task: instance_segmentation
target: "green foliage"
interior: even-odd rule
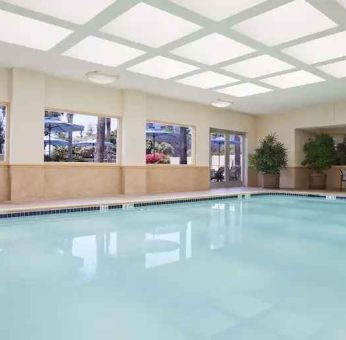
[[[155,145],[155,152],[162,153],[166,155],[173,155],[174,151],[172,145],[166,142],[162,142]]]
[[[56,162],[67,161],[68,157],[68,151],[66,147],[59,147],[61,146],[52,148],[52,160]]]
[[[51,157],[53,162],[67,162],[68,160],[68,148],[63,146],[57,146],[53,148]],[[82,148],[79,147],[73,148],[73,157],[72,161],[77,162],[84,162],[83,156],[84,158],[84,156]]]
[[[174,149],[172,145],[166,142],[156,142],[155,145],[155,153],[161,153],[167,155],[173,155],[174,153]],[[146,154],[149,154],[154,153],[153,146],[153,142],[150,140],[146,140]]]
[[[277,174],[281,172],[279,171],[287,166],[287,150],[284,145],[284,144],[279,141],[276,134],[269,134],[261,140],[260,145],[257,149],[256,147],[254,154],[249,156],[249,162],[250,166],[256,169],[256,170],[265,174]]]
[[[337,155],[335,147],[333,138],[326,134],[322,134],[309,139],[310,140],[304,144],[303,150],[305,154],[305,158],[302,165],[317,172],[321,172],[329,168],[336,163],[337,159]]]

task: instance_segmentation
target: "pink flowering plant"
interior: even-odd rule
[[[154,153],[152,154],[147,154],[146,157],[146,163],[149,164],[169,164],[170,162],[169,157],[163,153]]]

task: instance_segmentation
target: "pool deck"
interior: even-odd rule
[[[241,187],[239,188],[228,188],[212,189],[204,191],[170,193],[158,194],[132,195],[120,195],[109,197],[81,198],[67,199],[45,200],[25,202],[8,202],[0,203],[0,213],[10,213],[28,211],[45,210],[69,208],[79,208],[93,206],[125,204],[130,204],[148,202],[167,201],[185,199],[193,199],[215,197],[220,197],[239,194],[265,193],[267,192],[308,194],[323,195],[334,195],[346,197],[346,192],[317,191],[307,190],[271,190],[259,188],[253,188]]]

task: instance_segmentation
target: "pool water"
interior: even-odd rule
[[[0,340],[6,340],[192,340],[204,339],[223,340],[346,340],[346,202],[279,196],[258,196],[246,200],[230,199],[102,212],[94,212],[9,219],[0,222]]]

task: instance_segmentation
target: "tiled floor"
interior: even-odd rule
[[[141,202],[160,201],[176,199],[182,199],[197,198],[210,197],[225,196],[231,194],[266,192],[293,192],[286,190],[268,190],[260,188],[254,188],[241,187],[237,188],[230,188],[212,189],[204,191],[169,193],[161,194],[139,195],[121,195],[110,197],[86,198],[47,200],[17,203],[13,202],[0,203],[0,213],[11,212],[18,212],[32,210],[44,210],[75,207],[118,204],[134,203]],[[324,194],[328,193],[332,195],[340,195],[345,196],[346,192],[342,193],[338,192],[316,191],[294,191],[298,193],[304,193]]]

